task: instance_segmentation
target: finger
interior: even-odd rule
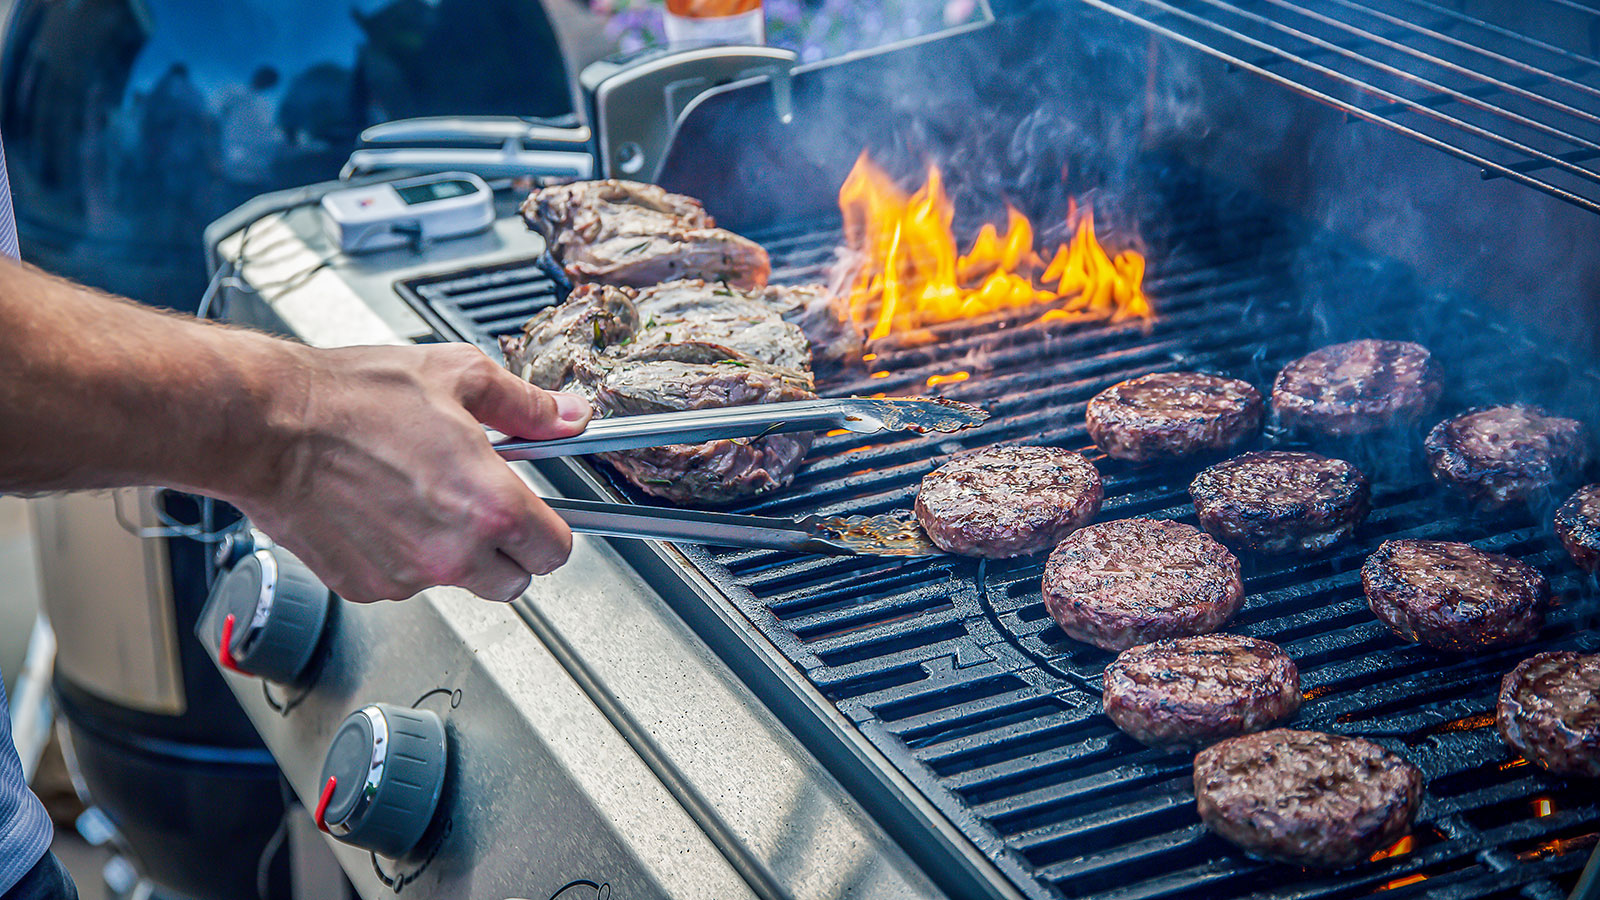
[[[528,572],[540,575],[548,574],[566,562],[570,554],[572,543],[571,529],[562,518],[530,492],[526,492],[526,502],[522,526],[509,531],[500,546],[501,551]]]
[[[567,437],[582,432],[592,415],[590,404],[581,396],[559,392],[549,392],[530,384],[485,359],[485,364],[461,379],[460,402],[479,421],[508,435],[533,440]]]
[[[531,582],[530,573],[503,553],[495,552],[485,557],[476,564],[466,578],[461,579],[459,586],[486,600],[509,602],[521,596]]]

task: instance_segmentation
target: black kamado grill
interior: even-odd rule
[[[821,376],[824,395],[938,395],[985,405],[993,419],[961,434],[821,435],[791,487],[736,508],[776,517],[909,510],[919,479],[954,452],[1012,441],[1085,450],[1106,479],[1103,520],[1138,515],[1194,520],[1185,488],[1200,465],[1132,465],[1105,459],[1084,434],[1085,402],[1109,384],[1152,371],[1203,370],[1246,379],[1266,390],[1282,364],[1322,344],[1363,337],[1420,340],[1448,372],[1439,419],[1477,404],[1528,401],[1600,426],[1596,325],[1600,318],[1600,12],[1573,0],[1437,4],[1423,0],[1084,0],[1002,12],[994,25],[795,72],[785,94],[756,79],[700,96],[682,116],[657,181],[702,199],[721,222],[769,248],[776,283],[826,280],[841,238],[835,191],[863,148],[892,171],[914,176],[925,158],[940,162],[968,233],[1009,198],[1038,222],[1059,221],[1069,194],[1090,199],[1112,250],[1136,243],[1146,255],[1153,320],[1083,323],[997,317],[934,327],[935,340],[883,341],[866,366]],[[1294,725],[1375,739],[1417,763],[1428,783],[1415,833],[1368,863],[1331,874],[1253,860],[1205,830],[1195,813],[1190,756],[1147,750],[1116,730],[1100,710],[1100,677],[1112,655],[1067,639],[1048,617],[1039,594],[1042,560],[833,558],[617,541],[617,549],[950,896],[1158,898],[1424,896],[1556,900],[1571,892],[1600,838],[1600,785],[1549,776],[1510,753],[1492,727],[1498,682],[1520,659],[1546,648],[1600,652],[1600,596],[1553,540],[1548,518],[1561,496],[1512,517],[1484,518],[1433,486],[1415,437],[1316,448],[1351,459],[1374,477],[1374,509],[1353,544],[1312,560],[1245,561],[1247,604],[1228,629],[1278,642],[1298,661],[1307,699]],[[1523,558],[1549,575],[1559,603],[1535,644],[1468,657],[1445,656],[1394,640],[1365,606],[1358,568],[1382,540],[1401,537],[1457,539]],[[532,258],[406,278],[396,288],[442,337],[488,348],[558,296],[540,261]],[[553,459],[539,472],[570,497],[645,501],[600,467]],[[1269,426],[1262,445],[1297,446]]]

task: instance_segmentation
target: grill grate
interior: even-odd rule
[[[1354,446],[1347,454],[1375,474],[1374,510],[1355,544],[1325,558],[1246,565],[1247,605],[1231,628],[1281,643],[1299,663],[1308,699],[1295,724],[1379,739],[1414,759],[1429,778],[1423,817],[1405,852],[1340,873],[1320,873],[1250,860],[1204,830],[1194,813],[1190,757],[1149,751],[1118,732],[1099,711],[1099,677],[1112,655],[1069,641],[1046,615],[1038,592],[1042,561],[917,560],[912,563],[686,547],[686,553],[823,694],[1030,897],[1197,898],[1225,897],[1340,898],[1374,894],[1544,898],[1564,897],[1600,834],[1600,804],[1590,784],[1558,780],[1512,760],[1492,729],[1494,694],[1501,674],[1536,649],[1568,646],[1595,652],[1596,597],[1539,521],[1477,520],[1439,500],[1423,473]],[[1332,250],[1308,265],[1303,237],[1269,217],[1235,210],[1220,225],[1205,216],[1148,237],[1153,324],[1025,326],[1007,322],[945,326],[940,344],[880,351],[879,368],[825,384],[826,394],[937,394],[987,405],[995,416],[980,429],[959,434],[820,437],[791,488],[748,504],[741,510],[779,516],[909,509],[918,480],[950,452],[1009,440],[1085,449],[1101,468],[1107,497],[1102,519],[1133,515],[1192,518],[1185,489],[1197,466],[1139,467],[1103,459],[1084,435],[1083,405],[1098,390],[1136,374],[1165,369],[1212,369],[1266,386],[1282,363],[1308,349],[1313,323],[1295,285],[1362,268]],[[1539,644],[1467,659],[1445,658],[1391,641],[1366,608],[1359,586],[1360,561],[1382,540],[1402,536],[1451,537],[1519,555],[1548,573],[1561,603]],[[508,291],[498,276],[544,278],[530,263],[408,288],[419,298],[446,297],[459,310],[494,310],[453,334],[483,342],[515,328],[539,299],[515,315],[493,304],[476,304],[476,290]],[[797,227],[765,235],[778,282],[817,279],[830,259],[836,231]],[[1461,347],[1445,362],[1472,384],[1509,363],[1511,338],[1485,325],[1479,345]],[[1550,384],[1600,397],[1594,377],[1532,352],[1515,364],[1524,386]],[[930,377],[970,369],[972,379],[929,388]],[[1368,319],[1371,334],[1397,334],[1395,325]],[[1446,396],[1456,408],[1483,398]]]
[[[1600,10],[1569,0],[1530,0],[1529,4],[1473,3],[1440,4],[1424,0],[1081,0],[1086,4],[1211,55],[1365,120],[1387,127],[1480,167],[1485,178],[1509,178],[1597,213],[1600,209]]]

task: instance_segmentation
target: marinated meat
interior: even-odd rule
[[[805,336],[798,327],[783,320],[772,309],[730,288],[698,281],[679,281],[642,289],[634,300],[642,324],[632,337],[615,347],[616,354],[630,361],[671,360],[692,363],[713,363],[725,360],[755,361],[796,370],[808,370],[812,358]]]
[[[1315,732],[1277,729],[1225,740],[1200,752],[1195,759],[1194,784],[1199,816],[1211,830],[1251,854],[1302,866],[1341,868],[1365,861],[1409,832],[1421,805],[1423,782],[1421,771],[1406,759],[1368,740]]]
[[[1118,728],[1142,743],[1153,746],[1192,747],[1260,730],[1295,714],[1302,702],[1297,665],[1275,644],[1247,636],[1214,634],[1163,640],[1125,650],[1104,672],[1103,708]]]
[[[1110,650],[1119,651],[1161,639],[1207,633],[1222,627],[1242,606],[1244,593],[1239,563],[1225,547],[1196,528],[1176,521],[1131,518],[1086,526],[1065,538],[1050,556],[1043,577],[1043,598],[1048,611],[1067,636]]]
[[[588,285],[575,288],[566,302],[543,310],[531,318],[517,335],[502,337],[500,343],[507,368],[534,385],[551,390],[565,389],[575,380],[577,368],[598,366],[600,354],[634,335],[641,322],[630,291],[602,285]]]
[[[1556,514],[1554,522],[1555,531],[1575,564],[1590,574],[1600,573],[1600,483],[1589,485],[1579,490],[1563,504]]]
[[[761,304],[698,283],[634,292],[630,289],[593,285],[577,287],[565,303],[535,315],[518,336],[501,341],[509,368],[541,387],[578,392],[592,399],[599,415],[621,415],[814,398],[805,339],[798,329]],[[787,485],[810,445],[811,435],[800,434],[619,451],[603,457],[644,492],[679,502],[722,503]]]
[[[1411,423],[1428,414],[1435,406],[1442,390],[1429,350],[1410,341],[1360,340],[1321,348],[1287,365],[1278,375],[1272,391],[1272,406],[1284,426],[1334,436],[1364,435]]]
[[[1097,445],[1113,458],[1134,461],[1177,458],[1201,452],[1228,450],[1255,434],[1261,424],[1263,405],[1260,393],[1247,382],[1196,373],[1169,372],[1145,375],[1111,386],[1090,400],[1086,413],[1088,432]]]
[[[678,503],[720,504],[787,486],[813,440],[809,432],[618,451],[601,455],[617,470],[646,493]],[[758,363],[695,364],[672,361],[648,361],[619,366],[607,373],[594,392],[597,408],[602,414],[623,415],[815,399],[809,374]]]
[[[760,291],[747,294],[752,300],[757,300],[775,311],[786,321],[799,327],[810,343],[814,361],[820,365],[841,366],[859,364],[864,351],[864,333],[852,317],[844,293],[819,285],[776,286],[770,285]]]
[[[665,191],[656,186],[616,180],[580,182],[543,188],[532,193],[520,208],[527,224],[545,238],[549,251],[574,283],[593,282],[642,287],[682,278],[698,278],[752,289],[765,285],[771,268],[766,251],[754,242],[718,227],[697,200]]]
[[[1577,420],[1550,416],[1538,407],[1511,405],[1477,409],[1435,425],[1424,443],[1436,479],[1466,496],[1469,500],[1490,510],[1538,499],[1556,487],[1576,481],[1588,459],[1587,435]]]
[[[1192,482],[1189,489],[1202,528],[1232,547],[1264,553],[1318,553],[1349,539],[1370,510],[1370,486],[1365,476],[1348,462],[1310,453],[1279,451],[1247,453],[1204,469]]]
[[[1525,758],[1556,774],[1600,778],[1600,655],[1583,655],[1571,652],[1545,652],[1525,660],[1503,678],[1497,709],[1497,727],[1504,741]]]
[[[1103,495],[1100,477],[1093,464],[1077,452],[1045,447],[1000,447],[960,456],[923,477],[915,504],[916,517],[935,544],[948,552],[969,556],[1004,558],[1046,551],[1097,514]]]
[[[1463,543],[1403,539],[1385,542],[1361,567],[1362,585],[1373,613],[1401,640],[1416,641],[1441,651],[1466,652],[1532,641],[1541,627],[1551,593],[1547,580],[1537,569],[1510,556],[1482,551]]]

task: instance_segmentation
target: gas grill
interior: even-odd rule
[[[1373,511],[1352,544],[1315,559],[1244,559],[1247,604],[1228,629],[1277,642],[1298,662],[1307,699],[1293,726],[1375,738],[1416,762],[1428,783],[1415,833],[1368,863],[1332,874],[1252,860],[1203,828],[1194,811],[1190,756],[1147,749],[1119,732],[1100,711],[1100,675],[1113,655],[1065,638],[1039,598],[1043,559],[905,561],[615,542],[619,592],[647,591],[673,612],[663,627],[687,627],[798,745],[815,788],[898,878],[827,892],[810,880],[827,860],[807,855],[788,873],[717,797],[721,774],[683,769],[651,739],[656,727],[588,659],[605,626],[574,635],[559,581],[538,582],[516,611],[759,896],[886,896],[943,890],[949,897],[1148,898],[1427,896],[1565,898],[1600,839],[1600,796],[1591,782],[1553,778],[1510,754],[1492,727],[1499,678],[1521,659],[1545,648],[1600,652],[1600,597],[1550,535],[1548,511],[1483,518],[1434,488],[1417,446],[1354,442],[1321,450],[1350,458],[1374,477]],[[1406,112],[1461,102],[1454,94],[1386,106],[1311,105],[1216,65],[1206,53],[1328,102],[1327,86],[1280,73],[1280,63],[1369,51],[1367,30],[1290,46],[1244,35],[1258,59],[1212,41],[1220,27],[1197,11],[1225,6],[1262,30],[1291,5],[1088,0],[1081,6],[794,75],[794,120],[835,124],[827,138],[795,135],[763,82],[738,83],[702,96],[680,125],[659,177],[769,248],[775,283],[824,281],[842,237],[830,203],[850,157],[865,145],[892,157],[963,147],[947,101],[977,98],[1010,135],[1038,100],[1017,105],[1011,79],[902,96],[899,87],[959,70],[978,55],[1013,62],[1050,45],[1059,58],[1106,64],[1102,94],[1084,96],[1083,122],[1142,107],[1144,134],[1162,135],[1160,81],[1194,83],[1201,107],[1224,122],[1241,102],[1270,123],[1251,133],[1183,147],[1162,138],[1132,159],[1096,160],[1084,169],[1122,208],[1147,257],[1153,320],[1087,324],[998,316],[932,327],[935,340],[881,341],[868,365],[819,378],[822,395],[936,395],[981,404],[995,415],[980,428],[956,434],[820,435],[791,487],[734,508],[763,515],[864,514],[910,509],[919,479],[953,452],[1014,441],[1084,450],[1101,470],[1107,492],[1100,520],[1139,515],[1194,520],[1185,489],[1201,463],[1138,466],[1104,458],[1084,434],[1086,400],[1115,382],[1156,370],[1207,370],[1268,386],[1282,364],[1321,344],[1367,336],[1417,340],[1431,347],[1449,374],[1440,418],[1481,403],[1527,400],[1600,425],[1600,375],[1592,365],[1594,302],[1569,311],[1572,334],[1551,338],[1551,293],[1482,274],[1495,262],[1516,273],[1537,269],[1550,243],[1593,232],[1592,195],[1537,174],[1538,166],[1423,140],[1517,184],[1471,185],[1526,215],[1484,246],[1526,240],[1522,258],[1490,259],[1427,242],[1482,224],[1480,205],[1434,221],[1398,215],[1415,233],[1374,250],[1395,223],[1340,218],[1360,204],[1326,202],[1335,188],[1271,160],[1288,146],[1323,146],[1331,159],[1371,153],[1365,174],[1385,185],[1399,171],[1426,192],[1462,174],[1410,143]],[[1460,540],[1525,559],[1548,574],[1559,603],[1537,643],[1461,658],[1397,643],[1365,606],[1358,568],[1381,541],[1403,537]],[[446,262],[391,255],[332,266],[326,276],[406,339],[472,341],[485,348],[560,297],[534,239],[508,216],[488,242]],[[540,462],[534,484],[576,498],[647,501],[603,468],[572,459]],[[327,734],[327,722],[290,726],[251,697],[239,691],[304,800],[310,751],[286,745]],[[236,318],[283,327],[330,319],[265,293],[235,296]],[[1463,42],[1487,30],[1481,21],[1442,7],[1425,28]],[[1600,63],[1569,50],[1561,79],[1600,86]],[[376,668],[337,692],[316,715],[328,716],[390,670]],[[1575,255],[1560,286],[1581,285],[1600,264],[1592,247]],[[1401,127],[1347,136],[1344,112]],[[453,655],[475,652],[483,630],[457,627]],[[382,641],[378,616],[362,610],[359,640]],[[1423,31],[1391,22],[1383,48]],[[1547,84],[1525,69],[1511,85],[1526,93]],[[316,256],[316,235],[279,222]],[[1067,73],[1042,92],[1081,85],[1082,73]],[[847,112],[886,96],[899,98],[868,115]],[[1468,95],[1480,100],[1510,89],[1497,81]],[[1263,134],[1268,138],[1244,157],[1229,153]],[[1301,446],[1270,429],[1263,444]],[[1351,173],[1333,172],[1331,184],[1349,191]],[[1328,0],[1352,22],[1356,3]],[[313,342],[339,342],[336,327]]]

